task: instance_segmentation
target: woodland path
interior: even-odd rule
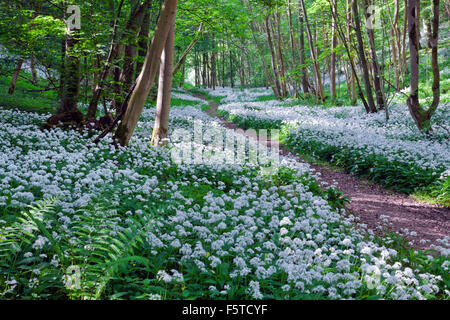
[[[383,187],[329,166],[311,163],[287,150],[284,146],[280,144],[280,155],[296,158],[299,162],[307,162],[319,175],[320,182],[330,185],[337,182],[338,188],[352,200],[347,206],[348,210],[360,218],[360,223],[366,224],[368,228],[380,235],[382,234],[378,227],[382,225],[381,215],[389,216],[389,231],[403,234],[410,241],[414,241],[414,246],[421,249],[429,249],[431,244],[441,245],[435,241],[450,236],[450,207],[442,207],[432,204],[418,201],[409,196],[384,189]],[[210,108],[206,111],[208,115],[219,119],[224,127],[235,130],[240,128],[235,124],[227,121],[217,114],[218,103],[210,101],[200,94],[195,96],[208,102]],[[268,139],[265,144],[269,146],[280,142]],[[404,229],[415,232],[415,236],[404,234]],[[248,135],[256,140],[256,136]],[[422,238],[427,243],[421,243]]]

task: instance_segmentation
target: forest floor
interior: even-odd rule
[[[407,195],[388,190],[377,184],[347,173],[341,169],[307,160],[300,155],[291,153],[285,146],[280,145],[280,155],[295,158],[299,161],[308,163],[312,169],[319,173],[319,182],[329,185],[337,183],[338,187],[350,200],[347,209],[358,217],[362,223],[379,235],[386,231],[401,234],[416,247],[422,249],[429,249],[431,244],[436,244],[436,240],[450,236],[450,207],[442,207],[435,204],[419,201]],[[238,125],[226,120],[217,113],[219,103],[209,100],[200,93],[195,96],[208,102],[210,108],[205,112],[210,116],[218,118],[224,127],[235,130],[239,129]],[[268,146],[280,143],[269,138],[266,142]],[[387,218],[388,222],[388,230],[381,226],[381,222]],[[256,135],[242,133],[256,140]]]

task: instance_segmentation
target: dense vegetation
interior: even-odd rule
[[[335,185],[326,185],[308,164],[282,155],[226,127],[214,113],[243,129],[279,131],[277,138],[285,147],[312,162],[320,160],[392,190],[443,206],[450,206],[450,125],[449,5],[444,1],[324,0],[168,0],[28,1],[0,1],[0,225],[0,299],[449,299],[449,236],[432,243],[420,238],[409,242],[382,220],[377,234],[345,207],[351,200]]]

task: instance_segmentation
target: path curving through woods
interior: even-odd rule
[[[378,184],[370,183],[360,178],[325,165],[311,163],[292,153],[280,144],[280,155],[295,158],[300,162],[307,162],[319,177],[319,182],[331,185],[337,183],[337,187],[352,200],[347,206],[348,210],[360,218],[360,222],[376,233],[382,235],[379,228],[382,224],[382,216],[389,216],[390,231],[405,235],[408,240],[413,242],[416,247],[422,249],[429,249],[432,244],[441,245],[436,240],[450,237],[450,207],[442,207],[432,204],[418,201],[409,196],[384,189]],[[208,102],[210,108],[205,112],[212,117],[218,118],[224,127],[235,130],[240,129],[237,125],[224,119],[217,114],[218,103],[207,99],[199,94],[194,95]],[[264,143],[268,146],[280,143],[269,139]],[[252,139],[258,139],[254,135],[248,134]],[[405,234],[405,228],[409,234]]]

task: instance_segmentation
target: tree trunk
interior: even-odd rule
[[[119,20],[124,0],[121,0],[119,6],[117,16],[114,25],[112,38],[109,53],[103,70],[99,78],[99,80],[93,93],[93,96],[90,102],[87,113],[87,118],[95,118],[100,97],[102,93],[105,83],[107,75],[108,76],[112,63],[118,52],[118,44],[116,41],[118,30]]]
[[[440,76],[438,58],[438,51],[439,29],[439,23],[440,19],[439,14],[439,0],[433,0],[433,12],[432,29],[431,38],[429,41],[432,50],[431,55],[431,60],[433,75],[433,85],[432,83],[433,99],[432,104],[430,112],[431,113],[430,117],[434,113],[438,106],[440,101]]]
[[[80,58],[74,54],[75,47],[78,42],[78,34],[71,33],[67,35],[66,48],[66,52],[65,79],[65,83],[62,100],[59,113],[63,113],[72,112],[78,109],[77,104],[80,85]]]
[[[439,0],[433,0],[433,10],[432,33],[430,41],[432,48],[432,56],[431,58],[433,74],[433,101],[431,105],[427,110],[422,107],[419,102],[419,38],[417,34],[420,30],[418,26],[420,23],[420,0],[408,0],[408,31],[410,47],[410,57],[411,79],[410,83],[411,91],[410,95],[407,100],[408,107],[412,117],[420,130],[427,132],[431,130],[431,118],[439,105],[440,97],[440,79],[438,61],[438,38],[439,16]]]
[[[155,121],[152,138],[152,144],[155,146],[166,145],[166,140],[168,133],[169,120],[171,97],[173,74],[174,47],[175,29],[175,18],[174,16],[170,31],[168,35],[163,53],[161,59],[160,74],[158,92],[157,100]]]
[[[304,18],[306,27],[306,31],[310,47],[311,55],[311,57],[313,61],[313,67],[315,75],[316,83],[316,93],[322,102],[325,100],[323,85],[322,83],[320,71],[317,59],[317,56],[314,47],[314,43],[312,37],[305,5],[304,4],[304,0],[300,0],[300,4],[301,4],[304,15]]]
[[[230,61],[230,84],[233,89],[234,87],[234,83],[233,66],[233,61],[232,52],[230,49],[229,53]]]
[[[383,110],[386,108],[386,104],[383,90],[381,80],[381,74],[378,62],[375,45],[374,33],[373,29],[366,25],[366,31],[368,38],[369,42],[370,54],[372,62],[374,81],[375,93],[378,109],[379,110]],[[364,0],[364,8],[366,12],[366,19],[370,18],[371,13],[367,11],[370,3],[368,0]]]
[[[177,0],[166,0],[162,6],[160,14],[151,45],[147,53],[143,68],[139,76],[136,81],[136,85],[130,98],[122,120],[115,135],[115,140],[123,146],[127,146],[135,129],[142,112],[149,93],[155,79],[161,59],[161,55],[163,50],[176,13]]]
[[[143,61],[145,60],[146,52],[148,51],[149,41],[148,39],[149,37],[150,22],[151,12],[150,10],[146,10],[148,11],[145,13],[141,28],[140,28],[138,44],[139,49],[138,50],[138,56],[139,58],[137,62],[136,61],[135,73],[139,74],[141,72],[143,65]]]
[[[279,93],[273,81],[271,74],[267,65],[264,51],[263,46],[257,37],[257,28],[255,22],[255,20],[251,19],[250,21],[250,25],[252,32],[252,36],[253,38],[258,51],[265,75],[266,80],[266,84],[268,82],[272,88],[277,99],[278,97],[279,99]],[[249,1],[247,3],[250,13],[253,13],[253,10]],[[245,5],[243,0],[241,0],[241,2],[243,6]]]
[[[303,93],[309,93],[309,84],[308,80],[307,71],[305,64],[306,59],[305,58],[305,51],[304,30],[304,19],[303,17],[304,15],[303,11],[300,0],[299,3],[298,13],[299,19],[299,48],[300,62],[301,80],[303,89]]]
[[[362,40],[361,26],[358,8],[357,0],[352,0],[352,9],[355,22],[355,31],[357,39],[358,45],[358,50],[363,77],[365,90],[370,112],[377,112],[375,104],[372,93],[369,73],[368,66],[365,54],[363,39]]]
[[[32,76],[31,82],[35,85],[37,84],[37,76],[36,63],[36,59],[34,55],[32,55],[30,59],[31,76]]]
[[[20,74],[24,60],[23,59],[19,59],[16,65],[16,67],[14,73],[13,73],[10,85],[8,92],[8,94],[13,95],[16,87],[18,78]]]
[[[203,29],[203,21],[200,25],[196,35],[191,42],[182,55],[173,71],[174,76],[184,64],[187,56],[191,50],[200,39],[201,34]]]
[[[404,23],[403,27],[402,46],[402,59],[401,68],[402,72],[401,83],[402,90],[405,86],[405,77],[407,72],[407,68],[406,41],[408,26],[408,0],[404,0]]]
[[[76,45],[79,41],[79,34],[77,31],[67,30],[64,63],[62,76],[64,76],[64,83],[60,105],[55,115],[51,116],[42,126],[41,129],[49,129],[62,123],[65,126],[81,126],[83,122],[84,118],[83,114],[78,110],[78,99],[80,87],[80,58],[74,53]]]
[[[347,15],[346,24],[346,31],[348,40],[350,43],[354,43],[353,42],[351,31],[352,12],[351,7],[351,0],[347,0],[346,5],[346,17]],[[356,83],[354,74],[351,71],[350,76],[350,84],[351,100],[353,104],[356,104],[357,99],[356,96]],[[350,68],[353,69],[352,66],[354,63],[353,57],[351,54],[349,57],[349,61],[351,65]]]
[[[420,22],[418,14],[419,10],[419,0],[409,0],[408,7],[408,30],[410,46],[410,61],[411,75],[410,86],[411,90],[409,98],[406,100],[411,114],[416,124],[420,130],[424,129],[424,124],[427,119],[426,114],[421,108],[419,102],[419,95],[418,97],[419,89],[418,87],[419,83],[419,49],[416,25]]]
[[[277,43],[279,72],[280,77],[281,91],[283,98],[286,98],[288,94],[287,91],[287,83],[285,67],[283,55],[282,50],[282,40],[280,26],[280,16],[279,11],[277,6],[277,10],[276,14],[274,14],[276,26]]]
[[[119,86],[119,90],[116,91],[116,95],[113,104],[116,109],[121,106],[123,100],[122,96],[124,92],[128,92],[132,84],[134,71],[135,60],[137,53],[137,43],[136,39],[140,33],[140,29],[143,24],[145,13],[151,4],[152,0],[147,0],[141,6],[139,3],[133,8],[130,19],[127,23],[122,40],[125,44],[123,59],[124,61],[118,80]]]
[[[216,89],[217,81],[217,75],[216,68],[217,70],[216,61],[216,55],[215,48],[214,46],[213,50],[214,50],[211,55],[211,67],[212,87],[214,91]],[[215,46],[215,43],[214,45]]]
[[[334,101],[336,98],[336,51],[337,45],[336,26],[336,22],[333,16],[332,21],[332,34],[331,47],[330,68],[330,91],[331,99]]]
[[[278,97],[282,98],[282,94],[281,85],[279,79],[279,75],[277,70],[276,57],[273,45],[271,32],[270,23],[270,17],[268,14],[265,19],[265,27],[267,35],[269,50],[270,48],[271,58],[271,65],[272,69],[273,79]]]
[[[369,113],[370,109],[362,90],[362,89],[358,76],[356,72],[356,68],[351,54],[349,42],[346,38],[344,32],[343,32],[339,22],[339,16],[337,13],[337,8],[336,4],[333,5],[330,1],[331,12],[335,19],[337,23],[336,25],[338,34],[341,39],[342,44],[343,44],[349,60],[352,73],[354,79],[358,87],[358,94],[364,106],[367,113]]]
[[[297,47],[294,34],[293,21],[292,17],[291,2],[292,1],[288,0],[287,7],[288,5],[288,12],[289,32],[291,48],[291,62],[292,70],[295,69],[297,57],[296,56],[297,51]],[[295,97],[298,97],[298,82],[297,80],[292,83],[295,93]]]

